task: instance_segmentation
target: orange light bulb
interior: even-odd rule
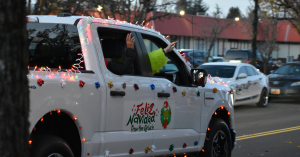
[[[32,144],[32,140],[29,140],[29,144],[31,145]]]

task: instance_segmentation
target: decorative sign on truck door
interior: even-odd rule
[[[123,122],[125,123],[126,130],[130,130],[132,132],[145,132],[153,130],[158,130],[167,129],[167,126],[170,124],[172,115],[171,108],[168,101],[165,101],[165,102],[158,105],[158,103],[150,102],[142,102],[138,103],[130,102],[126,102],[124,108],[125,113],[124,114],[124,118]],[[131,103],[131,105],[128,104]],[[160,110],[158,109],[161,108]]]

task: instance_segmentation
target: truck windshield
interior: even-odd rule
[[[37,23],[28,23],[27,25],[29,57],[29,67],[41,67],[58,68],[60,65],[62,69],[71,69],[73,64],[79,63],[78,59],[82,56],[77,55],[81,53],[81,46],[80,42],[77,28],[75,25],[59,24]],[[79,69],[85,70],[83,63],[81,63],[82,68]]]
[[[209,75],[210,74],[213,77],[228,78],[232,78],[234,75],[234,71],[235,73],[236,66],[232,66],[216,65],[202,65],[197,68],[205,69]]]

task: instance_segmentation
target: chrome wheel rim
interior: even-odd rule
[[[52,153],[52,154],[47,157],[63,157],[61,154],[57,153]]]
[[[226,134],[221,130],[219,130],[215,135],[213,139],[212,153],[212,157],[227,157],[229,153],[228,146],[228,140]]]

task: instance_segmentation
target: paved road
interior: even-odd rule
[[[235,106],[235,127],[237,134],[237,144],[235,148],[232,153],[232,157],[251,157],[249,156],[258,157],[300,157],[300,101],[282,100],[275,100],[270,102],[266,108],[259,108],[255,105],[251,105]]]

